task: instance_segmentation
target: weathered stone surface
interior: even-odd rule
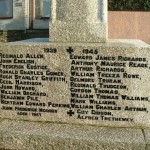
[[[106,42],[107,38],[107,1],[105,0],[76,0],[54,0],[52,1],[52,5],[51,14],[52,14],[49,26],[50,30],[49,31],[50,41],[53,42],[87,42]]]
[[[138,41],[110,41],[106,43],[107,37],[107,0],[52,0],[50,27],[50,41],[55,43],[48,43],[47,39],[39,39],[6,44],[0,44],[0,126],[0,148],[20,150],[84,150],[144,150],[149,148],[149,131],[146,136],[142,129],[146,127],[150,128],[150,85],[148,84],[150,80],[150,46]]]
[[[150,145],[148,143],[146,146],[146,150],[150,150]]]
[[[28,42],[20,42],[9,44],[2,44],[0,47],[1,55],[0,55],[2,63],[1,68],[1,77],[2,89],[0,110],[1,118],[19,119],[34,121],[59,122],[86,124],[95,124],[101,126],[126,127],[150,127],[150,105],[149,101],[150,95],[149,91],[150,87],[149,83],[150,79],[150,62],[150,46],[143,43],[142,42],[112,41],[105,44],[81,44],[73,44],[67,43],[63,44],[51,43],[32,43]]]
[[[0,148],[20,150],[63,150],[61,149],[68,150],[78,150],[82,149],[89,150],[87,149],[94,150],[145,150],[145,143],[143,135],[141,129],[119,128],[110,128],[89,126],[75,125],[55,124],[31,122],[21,121],[15,121],[3,120],[0,124],[0,141],[1,143]]]
[[[150,130],[148,129],[144,129],[146,130],[143,130],[144,137],[147,145],[146,146],[146,150],[150,150]]]

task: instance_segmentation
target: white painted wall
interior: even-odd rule
[[[11,19],[0,19],[0,30],[24,30],[29,29],[29,1],[31,0],[13,0],[13,18]],[[42,2],[43,0],[38,0],[34,0],[34,5],[35,11],[34,9],[33,24],[33,29],[48,29],[49,27],[49,19],[42,18],[42,16],[44,17],[48,17],[47,14],[47,12],[42,12]],[[44,0],[45,2],[45,5],[47,2],[47,4],[52,0]],[[46,16],[43,15],[45,14]]]
[[[29,5],[29,0],[13,0],[13,18],[11,19],[0,19],[0,30],[26,30],[24,29],[28,28],[29,24],[29,11],[28,7]]]

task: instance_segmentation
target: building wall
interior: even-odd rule
[[[11,19],[0,19],[0,30],[26,30],[24,29],[28,28],[29,23],[28,19],[29,21],[29,12],[28,7],[29,3],[28,5],[29,0],[13,0],[13,18]]]
[[[109,18],[109,29],[108,27],[109,33],[109,38],[114,39],[139,39],[149,44],[150,44],[150,12],[132,12],[124,11],[126,12],[120,11],[122,12],[114,11],[110,11],[108,16]]]

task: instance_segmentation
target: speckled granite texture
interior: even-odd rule
[[[50,30],[49,29],[50,41],[53,42],[102,42],[106,42],[107,38],[108,31],[107,30],[107,1],[105,0],[76,0],[58,0],[60,1],[52,0],[51,18],[49,26]]]
[[[143,133],[147,144],[146,146],[146,150],[150,150],[150,130],[149,129],[145,129]]]
[[[10,68],[13,63],[20,65],[22,69],[18,69],[16,75],[12,75],[8,81],[10,81],[11,88],[19,90],[16,85],[22,86],[23,93],[18,93],[24,97],[18,101],[23,103],[17,104],[18,100],[12,97],[8,97],[9,93],[7,91],[9,87],[5,87],[3,83],[3,101],[0,106],[0,110],[1,118],[35,121],[43,121],[68,123],[91,124],[100,126],[119,127],[150,127],[150,110],[149,112],[150,106],[148,100],[127,100],[122,98],[122,95],[133,96],[146,97],[150,96],[149,90],[150,86],[148,83],[150,79],[150,70],[148,69],[150,57],[150,46],[141,41],[127,41],[125,40],[111,41],[107,43],[59,43],[61,44],[55,43],[43,42],[47,39],[33,39],[31,40],[0,45],[1,54],[4,54],[3,61],[8,60],[12,62],[7,64]],[[113,87],[112,89],[116,89],[118,93],[114,95],[118,98],[112,98],[110,104],[101,104],[101,101],[110,101],[107,99],[96,97],[98,93],[96,93],[95,88],[100,89],[105,89],[105,87],[100,87],[98,78],[102,78],[103,77],[98,73],[103,72],[104,80],[109,74],[111,81],[105,82],[103,83],[110,85],[113,83],[109,83],[115,78],[112,76],[118,76],[119,81],[114,81],[119,83],[114,84],[117,88]],[[114,58],[116,61],[105,61],[109,64],[105,64],[101,67],[106,67],[111,69],[116,68],[122,68],[123,72],[112,72],[100,71],[101,63],[100,56]],[[85,71],[76,70],[77,74],[72,74],[71,68],[87,66],[88,65],[79,65],[75,62],[85,63],[89,63],[94,76],[85,75]],[[33,96],[29,93],[26,94],[25,90],[28,85],[33,85],[33,90],[28,89],[32,95],[32,91],[39,91],[45,92],[46,97],[34,96],[33,98],[37,97],[37,99],[27,99],[27,96]],[[119,55],[122,58],[127,58],[131,59],[133,58],[146,60],[141,62],[136,61],[135,65],[139,63],[141,66],[142,62],[146,67],[139,67],[129,66],[129,61],[118,60]],[[80,87],[77,87],[82,85],[79,79],[89,78],[90,76],[93,80],[86,82],[92,86],[90,88]],[[49,77],[58,77],[57,74],[52,76],[47,72],[61,72],[61,78],[56,78],[64,80],[50,80]],[[71,102],[73,92],[79,94],[73,98],[86,100],[82,104],[77,101]],[[91,93],[84,94],[80,91],[76,92],[71,91],[72,88],[76,90],[90,89]],[[21,55],[23,59],[5,58],[9,54],[14,54],[14,56]],[[96,50],[96,54],[86,54],[82,51],[87,50]],[[46,69],[39,69],[35,72],[31,72],[33,67],[42,66]],[[50,49],[56,50],[56,53],[49,53],[45,52],[45,49]],[[93,96],[96,103],[92,103],[89,100],[89,95]],[[106,111],[110,113],[105,115],[97,113]],[[136,77],[124,77],[126,73],[130,76],[133,74]],[[67,53],[70,46],[72,49],[72,54]],[[3,70],[13,70],[11,69],[7,69],[4,62]],[[25,56],[32,57],[40,57],[38,58],[30,59]],[[24,83],[19,82],[22,80],[29,81],[29,83],[23,82]],[[111,62],[114,62],[115,66],[111,66]],[[107,93],[100,95],[109,96]],[[124,63],[124,66],[120,67],[119,65]],[[82,114],[80,111],[88,112]],[[74,115],[68,114],[71,111]],[[126,110],[126,106],[131,109]],[[39,73],[39,75],[32,74],[34,73]],[[106,107],[110,105],[110,109]],[[47,113],[49,112],[57,112],[55,113]],[[28,108],[34,109],[32,111]],[[88,59],[84,59],[85,56]],[[28,72],[24,72],[25,69]],[[62,104],[68,104],[66,106]],[[104,108],[100,108],[101,105]],[[11,102],[14,101],[14,104]],[[35,85],[35,81],[37,85]],[[34,116],[36,112],[36,116]],[[19,78],[20,73],[20,80]]]
[[[15,112],[11,112],[7,111],[7,113],[1,110],[0,131],[0,149],[19,150],[84,150],[146,150],[150,150],[150,132],[149,128],[145,129],[144,128],[149,126],[149,121],[148,117],[149,113],[145,116],[141,117],[140,114],[135,112],[135,118],[137,118],[137,122],[130,124],[127,123],[125,124],[114,123],[112,122],[108,124],[106,122],[107,127],[103,127],[102,121],[98,123],[98,126],[94,125],[93,126],[87,125],[90,124],[96,124],[91,121],[87,121],[79,122],[83,125],[75,124],[76,123],[80,123],[73,119],[76,118],[69,119],[62,116],[63,114],[58,115],[58,118],[61,123],[51,123],[51,121],[57,121],[57,117],[53,116],[49,116],[45,114],[41,117],[34,118],[28,116],[27,118],[23,117],[16,117]],[[6,48],[2,51],[5,52],[9,49],[15,48],[16,52],[21,51],[28,49],[28,53],[31,50],[36,50],[36,52],[40,52],[40,49],[48,46],[57,47],[62,46],[59,52],[63,51],[62,47],[65,47],[64,50],[69,47],[69,46],[73,46],[75,49],[84,46],[90,48],[91,46],[108,48],[110,51],[114,50],[121,51],[122,49],[126,50],[127,48],[129,54],[127,55],[131,56],[131,52],[137,56],[141,56],[141,54],[149,58],[149,46],[142,42],[138,41],[131,41],[125,40],[115,41],[111,41],[105,44],[99,44],[101,43],[93,44],[83,44],[75,43],[77,44],[70,43],[65,44],[49,43],[44,43],[48,41],[47,39],[35,39],[20,42],[1,45],[1,48]],[[69,124],[61,124],[65,121],[63,119],[67,120]],[[29,121],[20,121],[23,119],[31,120]],[[63,56],[68,56],[65,51]],[[29,122],[31,121],[42,121],[40,122]],[[52,60],[54,60],[58,57],[55,56]],[[49,121],[49,124],[43,121]],[[130,128],[130,126],[134,126],[134,128]],[[5,120],[5,117],[10,118]],[[18,120],[9,120],[10,119],[16,119]],[[77,53],[81,53],[78,50]],[[147,104],[148,109],[149,111],[149,107]],[[149,90],[148,88],[145,90]],[[120,126],[120,128],[116,127]],[[121,128],[124,126],[125,128]],[[148,84],[145,85],[148,86]]]
[[[138,129],[124,128],[107,128],[103,127],[89,126],[68,124],[60,124],[42,123],[34,122],[18,121],[2,120],[0,124],[0,148],[20,150],[84,150],[140,150],[146,150],[146,145],[145,136],[142,131],[143,130]]]

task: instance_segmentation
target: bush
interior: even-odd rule
[[[150,11],[150,0],[108,0],[109,6],[109,10],[114,11]]]

